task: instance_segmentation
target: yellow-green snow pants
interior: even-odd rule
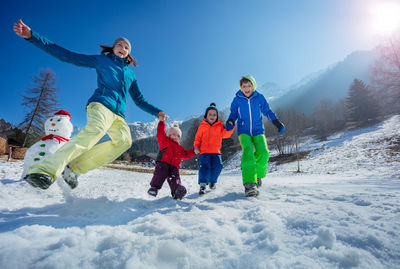
[[[239,137],[239,141],[241,145],[242,149],[242,156],[241,163],[243,184],[250,182],[257,183],[257,178],[265,178],[268,166],[268,161],[270,156],[265,136],[263,134],[255,136],[250,136],[246,134],[240,134]]]
[[[28,169],[27,174],[38,173],[50,175],[54,180],[61,175],[66,165],[68,164],[72,171],[79,174],[83,174],[87,172],[114,160],[131,147],[132,142],[130,130],[124,119],[120,116],[114,113],[103,105],[96,102],[91,102],[87,107],[87,124],[81,132],[66,143],[52,155],[46,158],[40,163],[32,166]],[[107,133],[111,140],[96,145],[96,143]]]

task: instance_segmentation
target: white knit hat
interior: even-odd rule
[[[129,55],[131,51],[131,45],[130,41],[126,38],[125,37],[121,37],[119,38],[118,38],[114,41],[113,46],[114,47],[118,42],[122,41],[126,43],[127,45],[128,43],[129,49]]]
[[[168,129],[168,136],[170,135],[170,131],[174,130],[179,133],[180,137],[182,137],[182,131],[180,129],[178,124],[174,124],[174,126]]]

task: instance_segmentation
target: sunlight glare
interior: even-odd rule
[[[387,3],[377,6],[375,6],[373,10],[374,16],[375,17],[374,26],[375,31],[382,34],[391,34],[396,28],[400,27],[400,5],[395,3]]]

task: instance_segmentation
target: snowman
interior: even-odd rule
[[[42,160],[51,155],[55,152],[69,140],[71,136],[73,130],[73,126],[70,120],[71,118],[70,114],[64,110],[60,110],[54,114],[54,115],[47,119],[44,125],[46,135],[39,141],[32,145],[27,151],[25,155],[23,167],[23,171],[22,178],[24,178],[29,167],[34,164],[40,163]]]

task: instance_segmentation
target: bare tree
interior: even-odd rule
[[[57,109],[58,103],[57,95],[58,89],[54,87],[56,83],[56,77],[53,71],[49,69],[45,70],[39,70],[39,76],[35,76],[33,80],[35,85],[34,87],[26,90],[27,95],[21,95],[23,99],[22,105],[26,107],[28,111],[23,121],[19,126],[25,131],[25,136],[23,146],[34,143],[40,137],[44,135],[43,127],[45,120]]]
[[[299,148],[300,140],[303,136],[305,132],[307,125],[307,118],[304,114],[300,112],[295,109],[290,109],[285,112],[286,116],[283,118],[285,119],[287,118],[288,123],[287,134],[292,137],[292,142],[294,143],[297,162],[297,168],[298,166],[297,172],[301,172],[300,165]]]
[[[276,148],[280,155],[287,154],[292,154],[298,151],[298,147],[300,140],[304,133],[304,131],[307,127],[307,117],[302,113],[293,108],[285,110],[277,109],[276,113],[279,119],[283,122],[286,127],[285,133],[278,135],[276,127],[267,120],[264,121],[264,125],[269,142],[272,148]]]
[[[400,30],[398,32],[392,35],[388,36],[380,42],[376,49],[378,53],[378,56],[372,68],[372,79],[375,84],[374,86],[379,90],[379,99],[382,104],[383,111],[385,114],[400,113]]]
[[[290,150],[288,146],[290,143],[288,142],[289,138],[286,131],[283,135],[277,135],[277,130],[275,126],[268,120],[264,117],[263,122],[265,130],[265,135],[267,138],[268,143],[270,148],[274,148],[278,151],[279,155],[282,155],[286,153],[290,152]],[[288,126],[287,119],[280,116],[284,114],[284,110],[278,109],[275,112],[275,113],[285,125],[287,130]]]
[[[335,107],[331,100],[321,100],[319,106],[315,108],[311,116],[311,118],[314,134],[316,134],[318,138],[324,140],[332,133],[337,130],[336,126],[337,126],[338,117],[340,117],[340,113],[336,114],[334,109]]]
[[[297,172],[300,172],[300,155],[299,157],[300,150],[299,146],[302,138],[307,128],[307,124],[308,120],[305,114],[300,112],[293,108],[285,110],[277,110],[277,114],[278,116],[286,126],[286,132],[282,135],[278,135],[274,140],[280,154],[295,154],[296,156],[298,167]],[[274,129],[275,133],[276,133],[276,128]]]

